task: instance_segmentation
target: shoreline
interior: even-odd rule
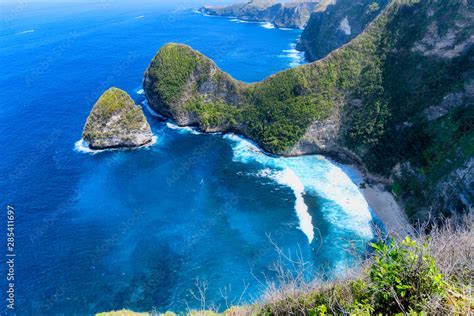
[[[361,162],[354,161],[350,164],[349,160],[340,159],[336,156],[328,154],[318,154],[330,160],[341,167],[356,184],[367,202],[371,210],[382,223],[387,233],[390,235],[403,238],[408,235],[413,235],[414,230],[410,223],[404,211],[396,201],[393,195],[384,188],[384,184],[390,183],[388,180],[369,173]],[[234,133],[247,140],[256,146],[266,155],[270,156],[287,157],[282,155],[275,155],[268,152],[253,140],[238,132],[227,131],[223,131],[222,134]],[[179,126],[171,117],[167,119]],[[145,108],[154,114],[151,108],[148,106]],[[213,134],[205,131],[201,132],[205,134]],[[362,182],[366,187],[359,186]]]
[[[408,235],[413,235],[414,230],[407,217],[402,207],[396,202],[395,197],[383,187],[390,182],[389,180],[373,174],[369,173],[361,161],[357,161],[353,156],[348,159],[342,159],[336,155],[332,154],[313,154],[320,155],[330,160],[335,164],[340,166],[356,184],[367,202],[371,211],[383,225],[387,234],[395,237],[402,238]],[[245,135],[237,131],[222,131],[218,133],[226,134],[233,133],[249,141],[257,147],[266,155],[273,157],[291,157],[293,156],[277,155],[273,154],[267,151],[257,143]],[[152,114],[158,114],[147,103],[146,109]],[[168,117],[167,119],[175,124],[179,127],[189,127],[177,124],[173,119]],[[203,131],[198,127],[203,134],[214,134],[209,132]],[[362,188],[360,184],[364,184]]]
[[[402,207],[397,202],[393,194],[385,189],[385,184],[387,184],[388,180],[377,176],[370,173],[359,166],[352,164],[341,164],[347,173],[356,175],[357,179],[361,181],[361,183],[356,183],[374,215],[381,221],[387,234],[396,238],[401,239],[414,234],[414,229],[410,223]]]

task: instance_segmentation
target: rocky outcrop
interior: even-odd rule
[[[446,59],[451,59],[460,56],[466,49],[474,44],[474,35],[472,32],[474,25],[474,13],[468,9],[463,12],[459,12],[460,15],[455,23],[447,26],[436,20],[431,21],[427,28],[427,31],[421,39],[416,42],[412,49],[415,52],[421,53],[425,56],[431,56]],[[436,11],[432,10],[426,13],[429,17],[433,17]]]
[[[440,104],[431,106],[424,110],[424,114],[425,118],[429,121],[433,121],[445,116],[450,113],[457,108],[468,105],[469,104],[474,103],[474,79],[469,79],[471,80],[466,81],[461,89],[455,92],[450,93],[444,96]]]
[[[323,0],[318,10],[312,14],[297,44],[297,49],[305,52],[306,58],[310,61],[315,61],[325,56],[330,52],[348,42],[361,33],[366,27],[383,9],[389,0]]]
[[[134,102],[127,93],[117,88],[112,87],[102,94],[95,104],[86,122],[83,133],[83,138],[91,149],[100,149],[129,147],[138,147],[152,142],[153,136],[151,129],[140,106],[134,104]]]
[[[200,106],[206,104],[218,105],[231,104],[237,108],[244,100],[242,93],[245,84],[232,78],[227,74],[221,71],[213,61],[186,45],[171,43],[161,48],[145,71],[143,86],[149,105],[156,111],[175,120],[179,126],[194,125],[199,125],[203,131],[222,131],[229,127],[224,123],[209,125],[199,117]]]
[[[281,3],[274,0],[255,0],[245,3],[240,3],[228,6],[204,6],[198,10],[205,14],[219,16],[236,17],[242,20],[249,21],[268,22],[273,23],[276,27],[287,28],[304,28],[308,21],[311,15],[316,9],[320,0],[311,0],[293,1]]]
[[[438,210],[445,210],[444,214],[446,217],[463,215],[471,212],[474,208],[474,157],[470,157],[460,166],[449,173],[436,185],[430,207],[426,209],[426,212],[434,213]]]

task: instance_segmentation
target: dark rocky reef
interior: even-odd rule
[[[292,1],[283,3],[272,0],[255,0],[245,3],[239,3],[227,6],[204,6],[198,10],[205,14],[219,16],[236,17],[242,20],[248,21],[269,22],[278,27],[285,28],[304,28],[311,15],[316,9],[320,0],[312,0]]]
[[[112,87],[102,94],[95,104],[86,122],[83,133],[83,138],[91,149],[125,148],[137,147],[142,146],[151,142],[153,135],[149,125],[140,106],[134,104],[134,102],[127,93],[117,88]]]
[[[388,2],[388,0],[323,0],[320,5],[317,11],[312,14],[297,44],[297,49],[305,52],[306,58],[310,61],[314,61],[323,57],[335,49],[350,41],[362,32],[371,21],[381,12]]]

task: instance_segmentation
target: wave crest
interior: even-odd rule
[[[321,211],[325,219],[341,230],[350,231],[367,240],[373,238],[372,225],[372,217],[369,206],[358,187],[344,170],[324,157],[315,155],[285,158],[266,155],[256,144],[235,134],[227,134],[223,137],[232,142],[233,160],[244,163],[256,162],[262,165],[262,170],[256,175],[271,178],[280,184],[291,188],[295,196],[295,210],[299,220],[299,227],[311,242],[314,237],[314,228],[310,211],[304,200],[304,193],[311,193],[322,198]]]
[[[128,150],[147,148],[151,147],[157,143],[158,139],[159,138],[155,135],[152,136],[152,141],[144,145],[138,147],[124,148],[119,148],[97,149],[92,149],[88,146],[87,142],[83,139],[82,138],[74,143],[74,151],[78,152],[79,153],[90,154],[94,155],[103,152],[107,151]]]

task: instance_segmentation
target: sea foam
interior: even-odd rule
[[[90,154],[94,155],[103,152],[108,151],[127,150],[131,150],[141,148],[147,148],[151,147],[157,143],[158,139],[156,135],[152,136],[152,141],[142,146],[131,148],[120,148],[98,149],[91,149],[86,142],[82,138],[74,143],[74,151],[78,152],[79,153]]]
[[[187,126],[182,127],[175,124],[171,122],[166,122],[166,126],[170,129],[175,130],[179,133],[182,134],[188,134],[199,135],[204,134],[195,128]]]
[[[270,29],[274,29],[276,28],[273,23],[267,22],[262,22],[261,25],[263,28]]]
[[[295,202],[295,209],[297,216],[299,220],[299,227],[307,237],[310,244],[314,238],[314,228],[312,224],[312,218],[308,211],[308,207],[305,203],[304,199],[304,195],[305,189],[303,184],[300,179],[292,169],[286,166],[282,171],[279,171],[270,176],[271,178],[275,179],[277,183],[287,186],[292,189],[296,199]]]
[[[290,49],[284,50],[283,51],[284,55],[280,55],[280,57],[286,58],[290,59],[290,67],[296,67],[302,65],[306,63],[304,52],[299,52],[301,51],[296,50],[296,45],[297,44],[293,43],[290,45]]]
[[[23,34],[32,33],[36,30],[33,29],[32,30],[28,30],[16,33],[13,35],[19,35]]]
[[[322,156],[303,156],[299,157],[285,158],[287,164],[293,169],[304,184],[307,191],[316,195],[327,201],[322,204],[322,210],[324,218],[342,230],[349,230],[355,233],[360,237],[364,239],[369,239],[373,237],[372,226],[372,217],[369,206],[359,189],[357,185],[343,169]]]
[[[253,23],[253,24],[260,23],[260,22],[249,21],[243,20],[236,18],[230,18],[230,21],[238,23],[250,24]]]
[[[312,224],[312,218],[308,211],[308,207],[304,201],[304,185],[292,169],[285,165],[284,158],[272,157],[264,153],[257,145],[246,139],[234,134],[227,134],[223,136],[232,142],[233,153],[233,161],[237,161],[245,163],[256,162],[262,164],[264,168],[259,172],[258,176],[262,176],[270,178],[274,180],[281,185],[289,187],[293,192],[295,196],[295,208],[296,214],[299,220],[299,229],[305,234],[310,244],[314,238],[314,228]]]
[[[317,155],[285,158],[281,157],[273,157],[264,153],[256,144],[235,134],[227,134],[223,137],[232,142],[233,160],[245,163],[256,162],[262,165],[262,169],[256,176],[271,178],[280,184],[291,188],[295,196],[295,210],[299,220],[299,227],[311,242],[314,237],[314,229],[310,212],[304,200],[304,194],[309,193],[322,198],[321,211],[325,219],[335,225],[338,229],[346,231],[348,230],[367,240],[373,237],[372,228],[372,218],[368,204],[356,185],[341,167],[321,156]]]
[[[79,152],[77,153],[96,154],[104,151],[106,150],[96,150],[90,149],[86,142],[81,138],[81,139],[75,142],[74,147],[74,151]]]
[[[142,106],[152,115],[161,119],[165,120],[168,119],[157,112],[152,109],[149,105],[148,101],[146,100],[145,100],[141,102]]]

